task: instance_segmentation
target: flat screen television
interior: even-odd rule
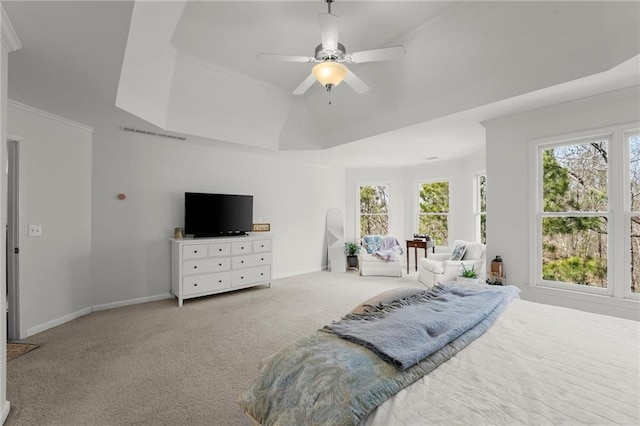
[[[185,192],[185,234],[199,238],[246,235],[246,233],[252,230],[253,220],[253,195],[218,194]]]

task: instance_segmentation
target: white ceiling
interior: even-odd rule
[[[322,0],[280,2],[258,1],[145,2],[144,9],[130,1],[2,1],[23,47],[9,55],[9,98],[94,127],[99,134],[116,133],[121,125],[150,130],[162,129],[186,135],[193,142],[349,167],[412,165],[434,160],[445,161],[476,154],[484,149],[484,131],[479,121],[640,84],[640,2],[572,2],[334,1],[331,12],[340,16],[340,40],[350,52],[400,44],[406,47],[405,58],[397,62],[360,64],[350,66],[372,89],[360,96],[344,84],[334,89],[328,106],[328,94],[317,84],[301,98],[289,94],[310,72],[310,64],[257,61],[256,54],[262,52],[311,56],[320,39],[316,15],[327,11]],[[125,99],[117,95],[125,83],[133,92]],[[163,69],[169,51],[175,68]],[[154,112],[141,104],[158,106]]]

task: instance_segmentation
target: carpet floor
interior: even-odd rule
[[[40,348],[7,364],[7,394],[11,409],[5,425],[210,425],[231,426],[251,424],[236,403],[239,394],[247,388],[257,373],[261,360],[288,344],[339,318],[364,300],[383,291],[404,286],[420,286],[413,274],[399,278],[358,276],[356,271],[333,273],[323,271],[273,281],[272,288],[259,287],[185,301],[182,308],[172,299],[95,312],[33,336],[25,341],[42,344]]]

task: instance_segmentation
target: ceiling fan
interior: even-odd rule
[[[257,55],[259,59],[263,59],[288,62],[309,63],[316,63],[311,73],[292,93],[296,95],[302,95],[311,87],[316,80],[329,91],[344,80],[356,93],[361,94],[369,90],[369,86],[343,64],[352,64],[400,59],[405,51],[402,45],[356,52],[347,53],[345,46],[338,42],[339,28],[339,17],[331,13],[331,3],[335,0],[325,0],[328,6],[328,13],[318,14],[321,39],[321,44],[316,47],[314,56],[298,56],[261,53]]]

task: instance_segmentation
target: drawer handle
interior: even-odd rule
[[[244,277],[242,276],[239,278],[244,279]]]
[[[194,250],[194,253],[198,253],[198,250]]]
[[[196,283],[194,283],[194,287],[195,287],[199,284]]]
[[[240,263],[244,263],[244,261],[242,259]]]
[[[220,253],[222,250],[220,247],[219,249]]]
[[[264,258],[261,258],[261,261],[264,261]]]
[[[197,265],[194,265],[193,268],[196,269],[197,269]]]
[[[261,248],[264,248],[264,245],[261,245]]]
[[[264,273],[260,273],[261,276],[264,276]]]
[[[219,280],[219,283],[222,283],[222,280]]]

